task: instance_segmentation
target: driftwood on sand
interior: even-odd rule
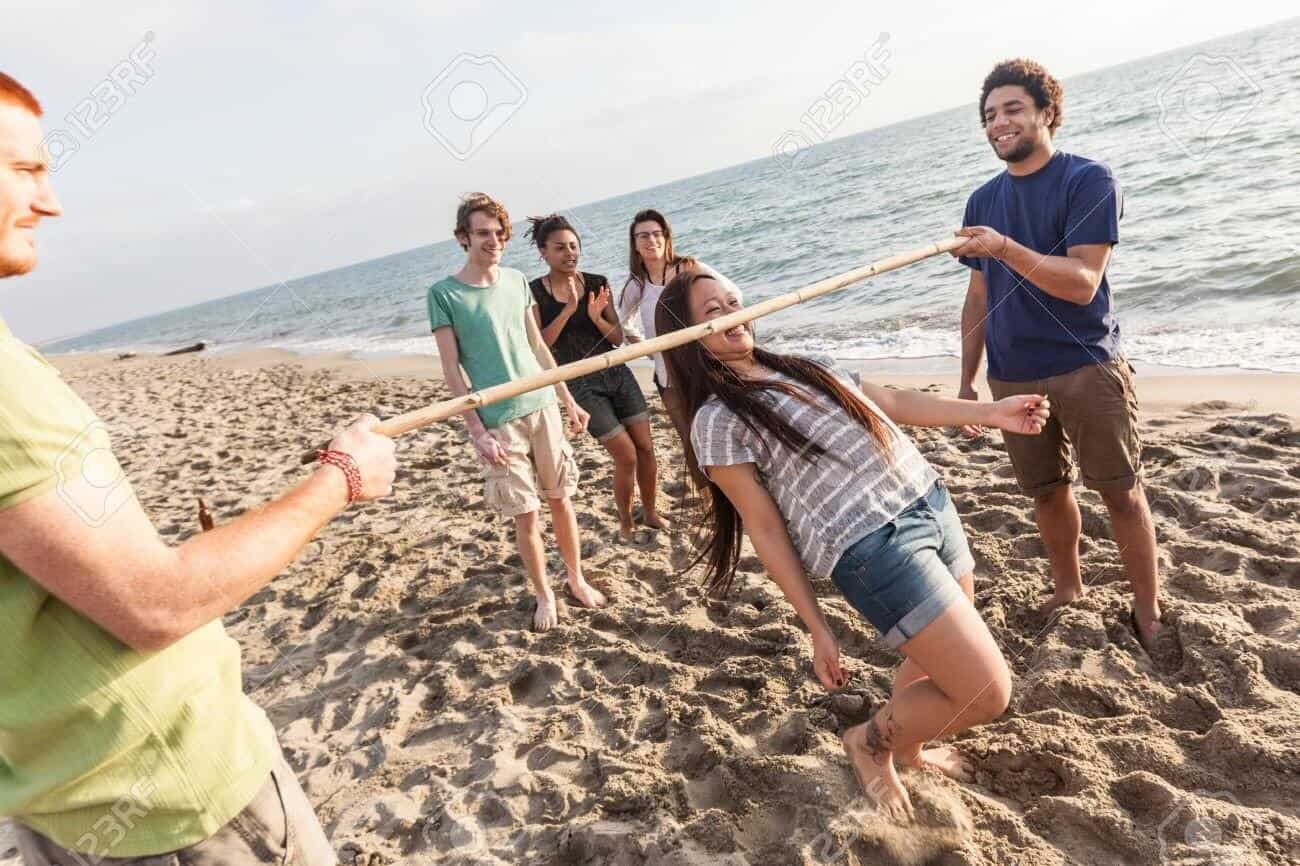
[[[206,347],[206,342],[200,341],[191,345],[183,347],[163,353],[163,357],[202,352]]]
[[[193,344],[162,353],[160,357],[167,357],[200,352],[206,348],[206,344],[203,340]],[[127,360],[138,357],[138,353],[132,352],[127,352],[116,355],[115,361]]]

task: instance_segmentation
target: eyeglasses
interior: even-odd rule
[[[661,240],[665,238],[665,233],[661,230],[655,230],[653,231],[648,231],[638,232],[634,234],[634,239],[637,241],[642,241],[652,239],[657,240]]]

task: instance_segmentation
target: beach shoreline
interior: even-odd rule
[[[1223,401],[1253,412],[1276,413],[1300,420],[1300,374],[1227,368],[1183,368],[1134,362],[1140,404],[1146,412],[1174,412],[1203,401]],[[308,372],[325,371],[348,380],[361,381],[385,378],[418,379],[441,382],[442,376],[436,354],[363,357],[345,353],[299,354],[285,349],[263,348],[168,358],[144,354],[119,361],[115,352],[72,353],[50,357],[51,362],[69,372],[89,372],[111,364],[155,364],[184,363],[188,357],[199,357],[219,368],[250,371],[286,364]],[[847,359],[838,362],[876,383],[917,389],[937,385],[942,393],[955,394],[959,378],[959,362],[956,358],[938,357],[923,359],[889,358],[866,361]],[[654,393],[650,361],[639,359],[629,364],[646,394]],[[978,381],[982,395],[987,396],[988,391],[982,373]]]

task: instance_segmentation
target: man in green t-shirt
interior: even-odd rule
[[[333,866],[337,858],[281,750],[267,718],[242,692],[239,647],[225,632],[220,618],[266,585],[349,500],[381,498],[390,491],[396,468],[392,441],[371,431],[377,420],[368,416],[339,434],[324,453],[324,465],[277,500],[172,548],[161,540],[114,458],[104,426],[36,352],[17,340],[0,320],[0,635],[0,816],[14,819],[19,848],[28,866],[69,866],[100,862],[232,866],[271,862]],[[0,278],[25,274],[37,265],[34,234],[39,221],[62,212],[51,188],[36,98],[13,79],[0,72]]]
[[[590,417],[576,404],[563,382],[553,388],[539,390],[462,414],[484,470],[486,503],[504,517],[514,518],[518,550],[532,585],[536,601],[532,624],[535,631],[547,631],[558,623],[558,607],[546,573],[545,555],[538,516],[542,499],[547,500],[560,553],[568,571],[568,592],[582,605],[593,608],[605,605],[605,596],[587,582],[582,572],[578,527],[570,497],[577,491],[578,472],[556,405],[556,395],[564,404],[571,432],[582,432]],[[542,335],[534,301],[524,276],[519,271],[500,267],[501,254],[512,232],[508,213],[501,204],[482,192],[467,196],[458,208],[455,236],[467,255],[461,271],[432,285],[428,291],[428,313],[445,381],[454,397],[469,393],[462,367],[476,391],[556,367]]]

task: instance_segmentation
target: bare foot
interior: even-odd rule
[[[892,751],[884,750],[873,750],[869,744],[868,728],[873,723],[869,721],[847,729],[842,738],[843,745],[864,791],[887,817],[905,821],[911,817],[912,809],[909,796],[899,780],[894,764]]]
[[[587,608],[601,608],[607,604],[607,599],[604,594],[586,581],[582,576],[568,578],[568,591],[578,603]]]
[[[669,523],[656,512],[643,513],[641,520],[644,525],[654,529],[668,529]]]
[[[554,595],[548,592],[546,596],[535,599],[532,627],[533,631],[540,633],[549,631],[558,624],[558,608]]]
[[[1075,586],[1066,588],[1057,588],[1051,597],[1039,607],[1039,614],[1045,618],[1049,618],[1059,609],[1083,597],[1085,593],[1083,586]]]
[[[940,773],[955,780],[963,782],[975,782],[974,764],[956,748],[949,745],[929,748],[915,748],[909,756],[900,752],[897,756],[899,763],[916,768]]]
[[[1160,620],[1159,614],[1152,618],[1138,615],[1135,611],[1131,611],[1131,623],[1141,646],[1149,653],[1157,637],[1164,627]]]
[[[619,535],[623,541],[634,541],[636,534],[636,529],[634,524],[630,517],[625,520],[620,519]]]

